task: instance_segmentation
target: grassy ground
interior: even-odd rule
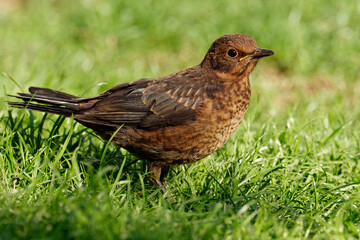
[[[206,1],[183,0],[176,3],[169,1],[58,1],[3,1],[0,5],[0,78],[1,86],[0,133],[0,239],[254,239],[360,239],[360,124],[359,31],[358,27],[360,6],[357,1],[316,0],[312,1]],[[253,96],[247,116],[236,132],[221,150],[192,165],[174,167],[167,178],[177,201],[169,202],[148,182],[145,163],[126,165],[135,159],[125,151],[104,142],[90,131],[71,120],[29,111],[9,110],[5,102],[10,99],[5,94],[23,91],[31,85],[48,87],[86,96],[94,95],[116,84],[141,78],[162,76],[199,63],[212,41],[224,33],[243,32],[254,37],[260,47],[273,49],[277,54],[261,61],[252,75]]]

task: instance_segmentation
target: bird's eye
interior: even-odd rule
[[[238,52],[234,49],[229,49],[227,53],[228,55],[229,56],[233,58],[237,56],[238,54]]]

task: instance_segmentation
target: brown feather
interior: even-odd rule
[[[195,162],[217,150],[224,144],[243,119],[249,104],[251,93],[249,79],[249,75],[254,68],[259,58],[274,54],[271,50],[257,48],[256,42],[251,37],[241,34],[231,34],[220,37],[212,44],[200,65],[186,69],[158,79],[142,79],[134,82],[121,84],[113,87],[97,96],[85,98],[80,98],[64,93],[44,88],[31,87],[28,93],[20,93],[15,97],[24,101],[23,103],[10,102],[11,107],[23,108],[62,115],[68,117],[73,116],[75,120],[92,129],[104,139],[109,139],[119,129],[113,140],[115,144],[125,148],[138,157],[150,160],[149,170],[155,171],[153,180],[154,184],[161,186],[160,178],[168,171],[169,165]],[[229,54],[229,49],[237,54]]]

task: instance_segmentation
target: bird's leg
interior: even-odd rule
[[[153,162],[150,162],[149,167],[148,165],[148,170],[150,174],[150,179],[152,183],[156,186],[160,188],[162,194],[165,194],[165,192],[168,188],[169,187],[166,183],[166,180],[164,179],[167,174],[169,170],[169,166],[166,165],[161,167],[162,166],[157,165]],[[168,195],[163,197],[171,202],[176,202],[176,201],[173,194],[169,189],[168,191]]]
[[[161,180],[163,184],[166,184],[167,183],[166,179],[166,175],[167,175],[170,169],[170,166],[168,165],[164,166],[163,166],[161,170],[160,180]],[[165,187],[167,190],[168,186],[168,185],[166,185]]]
[[[154,163],[155,162],[150,162],[149,167],[148,165],[148,170],[150,174],[150,179],[153,184],[158,187],[161,188],[161,192],[164,193],[165,191],[165,189],[160,187],[164,186],[163,185],[163,183],[161,181],[161,173],[162,168]]]
[[[148,167],[148,170],[150,174],[150,179],[153,184],[158,187],[161,188],[161,191],[164,195],[165,191],[166,190],[167,190],[169,186],[166,183],[165,177],[169,171],[170,167],[168,166],[162,166],[162,167],[158,165],[151,161]],[[170,195],[172,195],[171,192]]]

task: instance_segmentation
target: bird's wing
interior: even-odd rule
[[[200,90],[191,87],[185,84],[177,84],[176,81],[161,81],[154,79],[144,79],[131,83],[118,85],[105,92],[95,99],[87,98],[86,101],[79,101],[79,103],[84,105],[84,111],[79,111],[74,117],[81,122],[86,123],[117,127],[122,124],[129,125],[149,130],[155,130],[162,127],[181,124],[188,120],[195,120],[195,109],[202,105],[202,97],[200,97]],[[90,108],[88,104],[92,104]]]
[[[151,113],[142,119],[140,126],[143,127],[156,127],[157,125],[158,118],[164,120],[167,125],[179,125],[188,120],[195,120],[196,109],[200,107],[203,103],[203,99],[200,95],[201,89],[193,87],[189,84],[180,84],[175,81],[164,81],[148,86],[143,92],[142,101],[148,108]]]

